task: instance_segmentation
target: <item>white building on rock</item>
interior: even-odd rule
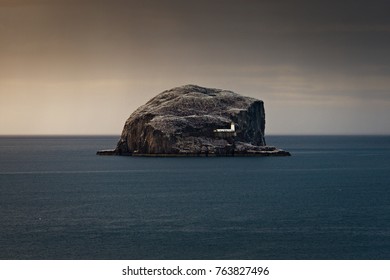
[[[214,132],[215,136],[218,137],[224,138],[225,137],[232,137],[236,136],[235,126],[234,122],[231,122],[231,126],[230,129],[215,129]]]

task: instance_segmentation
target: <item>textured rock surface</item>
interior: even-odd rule
[[[253,155],[290,155],[286,152],[272,147],[267,147],[264,139],[265,115],[263,101],[248,97],[245,97],[231,91],[201,87],[193,85],[187,85],[162,92],[134,112],[126,122],[120,139],[115,150],[115,154],[124,155],[230,155],[238,154]],[[236,137],[216,137],[214,130],[220,128],[230,128],[231,121],[235,123]]]

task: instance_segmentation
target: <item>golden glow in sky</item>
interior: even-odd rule
[[[389,1],[177,1],[126,1],[0,0],[0,134],[119,134],[127,117],[138,107],[163,90],[187,84],[227,89],[264,100],[266,112],[266,133],[274,134],[390,134],[390,128],[390,34]]]

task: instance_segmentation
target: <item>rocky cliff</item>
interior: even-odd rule
[[[204,155],[208,156],[217,155],[289,155],[289,153],[266,145],[264,136],[265,122],[265,114],[263,101],[248,97],[245,97],[231,91],[211,88],[206,88],[194,85],[187,85],[162,92],[135,111],[126,121],[121,136],[114,153],[120,155]],[[231,124],[234,124],[234,133],[228,132],[216,133],[217,129],[229,130]]]

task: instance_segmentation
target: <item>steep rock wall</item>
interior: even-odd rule
[[[280,151],[273,148],[267,147],[264,136],[265,124],[265,114],[263,101],[253,98],[245,97],[231,91],[202,87],[194,85],[187,85],[162,92],[135,111],[126,121],[119,141],[115,150],[115,154],[124,155],[151,154],[208,154],[219,155],[239,153],[255,153],[275,151]],[[214,130],[220,128],[230,128],[231,121],[236,125],[236,137],[218,137]]]

